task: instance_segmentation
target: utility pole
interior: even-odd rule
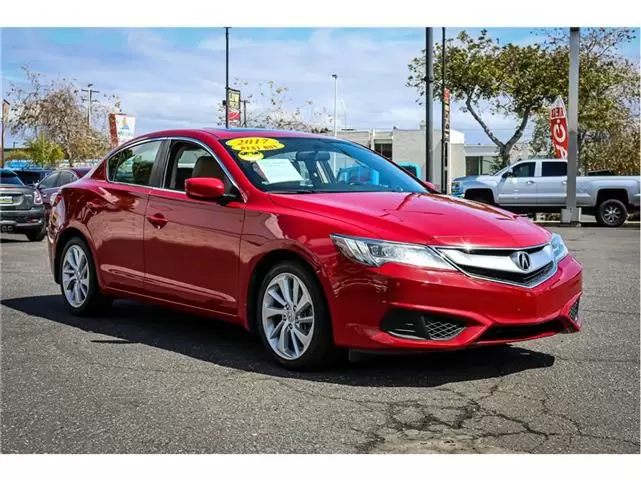
[[[92,105],[93,103],[97,103],[97,100],[93,99],[93,94],[95,93],[99,93],[101,92],[92,88],[94,84],[93,83],[89,83],[87,89],[83,89],[80,91],[89,93],[88,94],[88,98],[83,98],[83,100],[88,100],[88,103],[87,118],[89,126],[91,126],[91,111]]]
[[[575,226],[579,224],[579,211],[576,205],[576,181],[578,162],[578,143],[577,139],[578,121],[579,58],[580,38],[580,29],[573,26],[570,30],[570,47],[568,95],[569,99],[568,112],[568,124],[569,136],[568,140],[567,191],[567,200],[566,209],[562,210],[561,221],[562,224]]]
[[[225,91],[225,127],[229,129],[229,27],[225,27],[226,56],[225,65],[226,72]]]
[[[347,129],[348,119],[348,114],[345,103],[343,99],[341,99],[341,103],[343,108],[344,118],[344,129]]]
[[[242,100],[243,108],[243,124],[246,129],[247,126],[247,106],[248,100]]]
[[[2,101],[1,120],[0,143],[0,168],[4,168],[4,143],[5,137],[6,125],[10,103],[3,98]]]
[[[331,74],[334,79],[334,104],[333,125],[333,134],[336,139],[337,135],[337,78],[338,78],[337,74]]]
[[[433,83],[434,79],[433,72],[433,33],[431,27],[426,27],[426,56],[425,61],[426,65],[425,88],[426,116],[426,177],[427,181],[433,181],[433,140],[432,136],[433,132]]]
[[[445,54],[446,42],[446,31],[445,27],[442,27],[442,40],[441,63],[441,111],[442,109],[441,121],[441,191],[447,193],[448,189],[447,170],[447,143],[445,133],[446,116],[445,107],[445,93],[446,89],[445,84],[445,72],[446,58]]]

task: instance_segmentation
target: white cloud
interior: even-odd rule
[[[254,38],[242,29],[232,29],[230,41],[230,79],[237,77],[249,81],[255,93],[258,82],[275,81],[277,85],[288,86],[289,107],[301,107],[304,116],[312,112],[305,102],[311,99],[315,111],[333,112],[334,88],[333,73],[338,74],[338,127],[344,127],[343,101],[348,111],[348,126],[352,128],[417,128],[425,116],[424,108],[415,102],[417,92],[405,86],[408,73],[407,65],[424,47],[422,36],[386,35],[379,30],[365,31],[317,29],[307,38]],[[174,36],[143,29],[122,30],[126,46],[54,45],[27,31],[10,52],[11,61],[31,65],[37,70],[52,76],[62,73],[84,84],[93,82],[100,91],[119,94],[124,110],[137,116],[137,128],[139,132],[176,127],[199,127],[216,124],[218,117],[218,105],[224,96],[225,66],[225,41],[223,29],[215,29],[195,47],[187,48],[172,41]],[[452,128],[478,131],[479,127],[469,114],[464,114],[452,105]],[[513,126],[513,120],[494,117],[489,124]],[[249,116],[260,108],[260,102],[253,102],[248,109]],[[435,123],[440,124],[440,107],[437,103],[434,108]]]

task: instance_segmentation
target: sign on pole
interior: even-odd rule
[[[565,106],[562,97],[559,95],[550,108],[550,127],[552,135],[552,139],[557,158],[563,159],[567,159],[568,149],[568,134],[567,115]]]
[[[444,109],[444,123],[442,127],[443,128],[444,136],[445,141],[449,141],[450,135],[450,90],[445,88],[442,108]]]
[[[116,147],[134,138],[135,136],[135,117],[124,114],[110,114],[109,119],[110,133],[112,146]]]
[[[230,125],[241,126],[241,91],[233,89],[228,89],[228,96],[227,100],[228,104],[228,120]]]

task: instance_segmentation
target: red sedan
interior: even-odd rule
[[[329,137],[278,131],[201,129],[164,131],[140,137],[112,151],[97,168],[80,180],[61,188],[53,204],[48,233],[50,259],[54,277],[70,310],[79,316],[97,313],[108,307],[113,298],[128,297],[237,323],[260,336],[272,358],[289,368],[316,367],[327,363],[337,351],[346,348],[371,351],[450,349],[527,340],[581,329],[578,307],[582,289],[582,269],[560,237],[516,215],[488,206],[438,194],[394,163],[357,144]],[[355,168],[367,170],[368,175],[355,179],[339,173]]]

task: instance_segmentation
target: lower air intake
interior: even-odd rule
[[[429,314],[408,310],[395,309],[391,311],[386,315],[381,323],[381,329],[386,332],[392,335],[403,338],[419,340],[445,341],[453,339],[461,333],[465,327],[465,323],[459,319],[442,315]]]

